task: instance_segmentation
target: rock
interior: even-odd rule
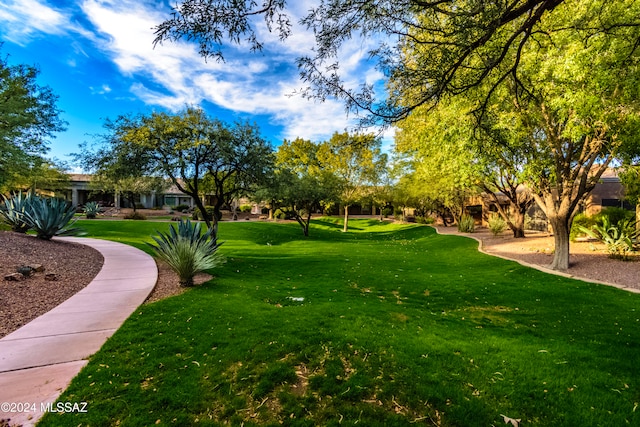
[[[31,268],[34,272],[43,272],[45,271],[45,267],[43,265],[39,264],[28,264],[27,266]]]
[[[23,274],[19,273],[15,272],[17,273],[13,273],[5,275],[4,280],[7,281],[22,281],[26,278],[25,277]]]
[[[47,281],[57,281],[59,277],[56,273],[47,273],[46,275],[45,273],[44,279]]]

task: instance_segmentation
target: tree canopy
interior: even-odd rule
[[[545,41],[550,36],[561,33],[570,34],[586,43],[595,38],[627,34],[617,39],[617,50],[633,54],[639,40],[629,31],[640,24],[637,2],[630,0],[600,0],[585,2],[578,0],[510,0],[488,1],[450,0],[382,0],[376,1],[318,0],[300,21],[315,36],[315,49],[297,60],[303,81],[309,84],[303,95],[319,99],[334,97],[344,100],[347,110],[354,112],[368,112],[370,121],[392,123],[402,119],[419,106],[434,106],[443,96],[460,94],[483,85],[491,92],[502,85],[509,76],[524,87],[526,81],[521,74],[523,52]],[[264,46],[260,16],[267,31],[275,32],[283,41],[292,34],[292,23],[286,0],[243,1],[227,0],[182,0],[175,6],[171,17],[157,26],[155,44],[170,40],[184,39],[198,43],[202,57],[224,59],[224,47],[229,43],[243,44],[247,41],[251,50],[261,50]],[[373,44],[368,53],[385,77],[393,82],[384,94],[366,80],[350,87],[340,72],[340,50],[348,41],[358,38]],[[486,103],[477,106],[482,109]]]
[[[49,139],[55,137],[55,133],[65,130],[66,123],[59,117],[61,112],[57,106],[58,97],[53,92],[50,87],[39,85],[37,81],[39,71],[36,67],[23,64],[10,65],[7,59],[0,59],[0,191],[4,192],[22,184],[26,177],[24,173],[40,168],[44,161],[43,156],[48,150]]]
[[[82,155],[90,169],[102,175],[126,182],[132,178],[157,177],[168,179],[182,192],[192,197],[208,227],[216,226],[219,212],[224,203],[249,191],[272,168],[272,148],[261,136],[258,127],[245,123],[228,124],[208,116],[202,109],[190,107],[176,114],[154,112],[149,114],[123,115],[114,120],[107,120],[105,124],[106,134],[101,136],[96,150],[86,149]],[[211,219],[202,198],[206,195],[213,196],[215,213]]]
[[[492,163],[504,166],[525,183],[551,223],[556,241],[556,249],[552,267],[563,270],[569,267],[569,233],[572,219],[580,202],[593,188],[612,161],[638,152],[640,123],[638,56],[629,46],[629,40],[640,40],[640,30],[637,26],[619,27],[620,19],[634,20],[636,11],[631,3],[626,11],[618,5],[604,8],[598,18],[599,24],[612,27],[606,34],[595,32],[587,39],[581,31],[558,30],[561,26],[592,15],[593,11],[583,3],[567,1],[537,26],[539,32],[531,36],[537,43],[524,46],[518,53],[518,72],[506,74],[499,87],[487,81],[441,105],[429,113],[432,120],[444,113],[450,120],[446,126],[449,132],[468,130],[464,120],[455,121],[455,102],[469,106],[480,114],[474,115],[473,132],[478,154],[471,156],[475,162],[490,158]],[[461,141],[448,138],[444,132],[439,139],[448,147],[455,147]],[[405,55],[417,57],[421,54],[407,51]],[[465,117],[464,108],[458,108],[458,115]]]

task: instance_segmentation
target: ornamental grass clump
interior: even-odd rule
[[[157,256],[168,264],[172,270],[178,274],[180,285],[186,287],[193,286],[193,279],[195,274],[218,266],[224,262],[224,258],[217,252],[219,247],[214,230],[210,229],[203,234],[200,223],[192,223],[188,220],[182,220],[177,224],[177,228],[171,225],[168,233],[157,232],[159,237],[151,236],[158,245],[148,244],[156,252]]]
[[[64,200],[56,198],[44,198],[36,196],[31,196],[30,208],[24,212],[24,217],[29,227],[35,231],[38,238],[44,240],[50,240],[52,237],[62,235],[76,235],[81,229],[72,227],[76,220],[70,221],[74,218],[75,210],[71,204]]]
[[[8,198],[3,195],[3,202],[0,206],[0,215],[3,221],[9,225],[14,232],[25,233],[31,228],[25,217],[25,212],[29,211],[33,195],[31,192],[23,194],[22,191]]]
[[[506,221],[499,215],[495,213],[491,213],[487,221],[489,229],[494,236],[497,236],[505,231],[507,227]]]
[[[465,214],[463,214],[458,222],[458,226],[457,227],[459,232],[473,233],[475,230],[475,222],[473,217],[469,215]]]

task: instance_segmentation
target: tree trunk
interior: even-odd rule
[[[348,230],[349,211],[349,205],[345,205],[344,210],[344,223],[343,232],[347,232]]]
[[[556,270],[565,271],[569,269],[569,264],[570,224],[570,215],[560,215],[558,216],[554,216],[548,217],[549,222],[553,230],[555,246],[554,258],[550,267],[551,269]]]
[[[525,218],[525,211],[521,211],[520,209],[514,209],[512,220],[513,227],[512,229],[514,238],[524,238],[525,236],[524,228]]]

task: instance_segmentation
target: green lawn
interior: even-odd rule
[[[337,219],[314,221],[309,238],[303,238],[299,225],[255,222],[221,223],[220,234],[227,263],[215,271],[215,279],[182,295],[140,307],[71,384],[60,400],[67,402],[88,402],[87,414],[47,414],[39,426],[113,425],[132,426],[169,425],[294,425],[307,426],[346,425],[376,426],[411,425],[480,426],[505,425],[503,416],[522,420],[521,425],[568,426],[640,425],[640,312],[640,295],[547,274],[477,252],[477,242],[463,237],[436,235],[431,227],[350,220],[351,232],[342,234]],[[122,221],[79,221],[91,236],[120,241],[142,247],[156,229],[169,227],[161,223]]]

